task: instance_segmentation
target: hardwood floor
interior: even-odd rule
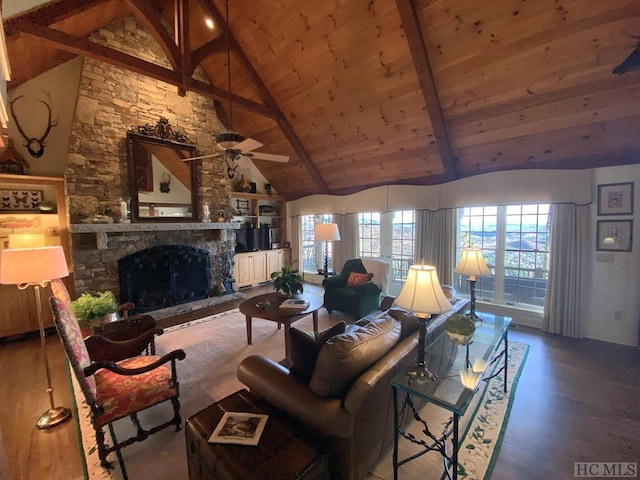
[[[530,479],[535,480],[565,479],[573,478],[573,462],[606,461],[638,461],[640,454],[640,358],[634,348],[587,340],[574,340],[543,334],[533,329],[514,326],[510,332],[510,339],[530,344],[530,351],[517,390],[508,426],[492,478],[498,480]],[[83,471],[74,421],[70,421],[51,430],[38,430],[35,426],[37,419],[49,406],[40,340],[36,337],[0,344],[0,480],[58,479],[62,480],[81,479]],[[72,406],[63,349],[56,335],[47,336],[47,352],[50,364],[56,405]],[[211,313],[237,307],[238,301],[211,308]],[[245,292],[249,296],[272,291],[271,287],[259,287]],[[308,285],[308,291],[319,290],[318,286]],[[319,316],[328,315],[323,308]]]

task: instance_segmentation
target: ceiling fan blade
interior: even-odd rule
[[[220,153],[216,153],[199,156],[196,157],[184,158],[183,161],[190,161],[204,159],[218,157],[224,156],[225,152],[218,152]]]
[[[247,138],[233,147],[233,149],[239,150],[245,153],[250,152],[254,150],[263,146],[263,144],[251,138]]]
[[[285,163],[289,161],[289,156],[280,155],[264,153],[260,152],[252,152],[251,154],[253,158],[263,160],[278,162]]]

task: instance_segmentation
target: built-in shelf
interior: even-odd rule
[[[236,229],[240,228],[240,223],[218,222],[214,222],[206,223],[114,223],[108,224],[104,223],[86,224],[72,224],[69,227],[71,233],[111,233],[130,232],[153,231],[168,231],[191,230],[208,230],[231,229]]]

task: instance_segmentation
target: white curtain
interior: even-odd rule
[[[287,232],[290,243],[292,247],[292,264],[298,269],[302,272],[302,264],[301,260],[302,256],[302,243],[301,239],[302,221],[302,217],[296,216],[291,219],[291,228],[289,232]]]
[[[359,241],[358,214],[349,214],[345,215],[334,215],[333,220],[338,226],[341,240],[333,242],[333,268],[336,272],[340,273],[344,264],[347,260],[359,257]]]
[[[591,205],[579,206],[572,204],[553,204],[550,209],[551,221],[551,227],[549,270],[547,289],[543,317],[543,331],[569,337],[582,338],[580,321],[584,317],[583,312],[586,302],[583,286],[590,286],[590,263],[589,259],[591,240],[590,219]]]
[[[415,222],[416,242],[414,262],[435,266],[441,284],[453,285],[453,269],[456,262],[456,209],[441,209],[436,211],[420,210],[416,211]]]

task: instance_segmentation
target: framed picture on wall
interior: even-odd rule
[[[633,220],[599,220],[597,223],[597,251],[607,251],[632,252],[632,242]]]
[[[598,204],[597,211],[598,216],[611,215],[632,215],[634,208],[634,182],[622,183],[598,185]]]

